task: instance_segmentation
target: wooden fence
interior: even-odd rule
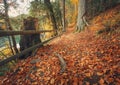
[[[12,55],[12,56],[0,61],[0,66],[2,66],[13,60],[15,60],[19,58],[21,56],[34,50],[37,48],[38,48],[44,44],[45,44],[50,41],[57,37],[58,36],[55,36],[43,42],[37,44],[24,50],[21,52],[14,55]],[[27,35],[30,34],[28,35],[34,34],[38,34],[46,32],[51,32],[54,30],[47,30],[39,31],[29,30],[27,31],[0,31],[0,37],[6,36],[17,35]]]

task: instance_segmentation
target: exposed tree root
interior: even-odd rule
[[[61,68],[60,73],[64,73],[66,69],[66,63],[62,56],[59,54],[55,53],[55,56],[57,56],[60,62],[61,66]]]

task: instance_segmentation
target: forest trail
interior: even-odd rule
[[[19,61],[15,67],[13,67],[12,72],[7,73],[6,76],[0,77],[0,85],[20,85],[18,84],[25,85],[30,85],[28,84],[37,85],[91,85],[95,84],[104,85],[119,85],[120,83],[120,32],[116,32],[110,35],[105,34],[97,35],[97,31],[100,29],[104,28],[102,20],[104,19],[104,21],[109,19],[113,19],[114,16],[117,15],[120,8],[120,6],[118,6],[113,9],[109,10],[106,12],[94,18],[93,22],[92,20],[92,25],[88,27],[89,28],[84,31],[80,33],[74,33],[72,32],[76,29],[74,27],[70,27],[68,28],[66,33],[50,42],[49,45],[47,45],[43,47],[38,50],[35,56],[27,58],[28,59]],[[60,72],[61,68],[60,62],[57,55],[55,54],[57,54],[63,58],[66,64],[65,71],[62,73]]]

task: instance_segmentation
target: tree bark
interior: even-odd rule
[[[63,0],[63,32],[65,32],[66,31],[65,26],[65,0]]]
[[[29,48],[29,47],[32,47],[32,46],[41,42],[40,35],[39,33],[38,34],[31,34],[31,33],[33,33],[32,31],[29,32],[30,34],[27,35],[22,35],[22,36],[20,36],[20,41],[19,44],[20,44],[20,51],[26,50],[25,49]],[[23,21],[23,26],[24,27],[23,30],[33,30],[34,31],[34,33],[36,33],[35,30],[37,29],[37,23],[38,23],[38,19],[37,18],[29,17],[27,19],[24,19],[24,21]],[[32,52],[30,52],[22,56],[20,56],[21,59],[27,58],[29,56],[32,54]]]
[[[62,27],[61,29],[61,25],[63,28],[63,24],[62,13],[60,6],[60,2],[61,1],[57,0],[56,1],[57,8],[58,9],[54,10],[58,12],[56,16],[60,16],[58,17],[60,18],[57,17],[58,21],[57,19],[57,24],[59,32],[59,33],[63,31],[64,31]]]
[[[13,30],[10,23],[8,12],[8,5],[6,0],[3,0],[5,8],[5,20],[7,24],[9,30]],[[16,53],[18,53],[19,52],[17,48],[16,43],[14,36],[10,36],[12,37],[13,46]]]
[[[12,54],[14,55],[14,50],[12,49],[12,45],[11,40],[9,35],[8,37],[9,43]]]
[[[50,0],[44,0],[44,2],[46,6],[49,11],[51,19],[53,26],[53,27],[55,31],[55,35],[57,35],[57,31],[58,27],[57,26],[56,21],[53,10],[52,6],[50,2]]]
[[[83,30],[85,26],[85,21],[84,23],[85,19],[84,15],[85,13],[85,0],[79,0],[78,3],[78,15],[77,24],[76,31],[79,32]]]

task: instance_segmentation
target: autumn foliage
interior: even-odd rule
[[[90,26],[84,31],[80,33],[73,33],[74,28],[68,28],[67,32],[62,35],[62,36],[55,39],[51,42],[43,47],[39,49],[35,56],[31,56],[25,60],[23,60],[19,61],[15,67],[3,77],[0,77],[0,85],[51,85],[119,85],[120,83],[120,32],[116,32],[111,35],[96,35],[96,31],[97,31],[102,28],[104,28],[103,22],[104,20],[115,19],[116,13],[120,8],[120,6],[117,7],[113,9],[111,9],[104,13],[98,16],[92,21]],[[66,68],[64,72],[60,72],[61,68],[60,61],[56,55],[57,54],[58,54],[63,58],[66,63]],[[105,16],[102,15],[106,14],[105,15]]]

